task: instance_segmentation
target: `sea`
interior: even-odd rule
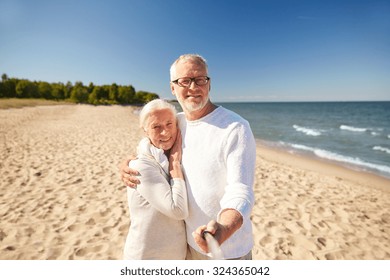
[[[215,103],[237,113],[249,121],[251,128],[256,139],[264,144],[289,151],[289,152],[307,155],[327,160],[356,170],[369,172],[390,178],[390,102],[313,102],[263,103],[259,102],[241,103]]]

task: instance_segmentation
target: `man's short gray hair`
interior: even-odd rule
[[[146,104],[142,109],[139,115],[140,127],[144,129],[144,131],[147,124],[148,119],[150,115],[150,114],[157,110],[161,110],[166,109],[170,110],[176,118],[177,111],[174,105],[173,105],[166,101],[162,99],[154,99]]]
[[[171,66],[170,69],[170,76],[171,82],[179,77],[176,77],[176,65],[181,61],[191,61],[196,63],[199,65],[203,66],[206,70],[207,73],[208,71],[208,67],[206,59],[204,59],[201,55],[197,54],[183,54],[185,55],[181,55],[178,59],[177,58]]]

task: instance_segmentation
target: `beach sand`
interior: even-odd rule
[[[135,152],[136,145],[142,136],[133,107],[115,106],[59,105],[0,110],[0,260],[80,259],[93,260],[121,259],[124,244],[130,222],[125,188],[120,180],[117,166],[124,156]],[[255,244],[252,258],[269,260],[280,259],[346,259],[373,260],[390,259],[390,180],[284,152],[258,144],[254,192],[256,200],[252,215]]]

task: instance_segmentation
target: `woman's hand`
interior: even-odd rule
[[[184,177],[181,169],[182,149],[182,138],[180,130],[178,129],[177,131],[176,140],[174,144],[170,150],[169,157],[169,171],[172,178],[179,178],[184,179]]]

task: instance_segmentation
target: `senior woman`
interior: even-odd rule
[[[136,189],[127,188],[128,200],[131,222],[124,250],[124,259],[158,259],[162,260],[175,259],[185,259],[187,247],[184,219],[188,216],[187,191],[181,167],[182,143],[177,123],[175,107],[167,102],[160,99],[155,99],[144,106],[140,113],[140,125],[147,137],[141,140],[137,149],[137,159],[130,162],[128,166],[139,171],[141,182]]]

